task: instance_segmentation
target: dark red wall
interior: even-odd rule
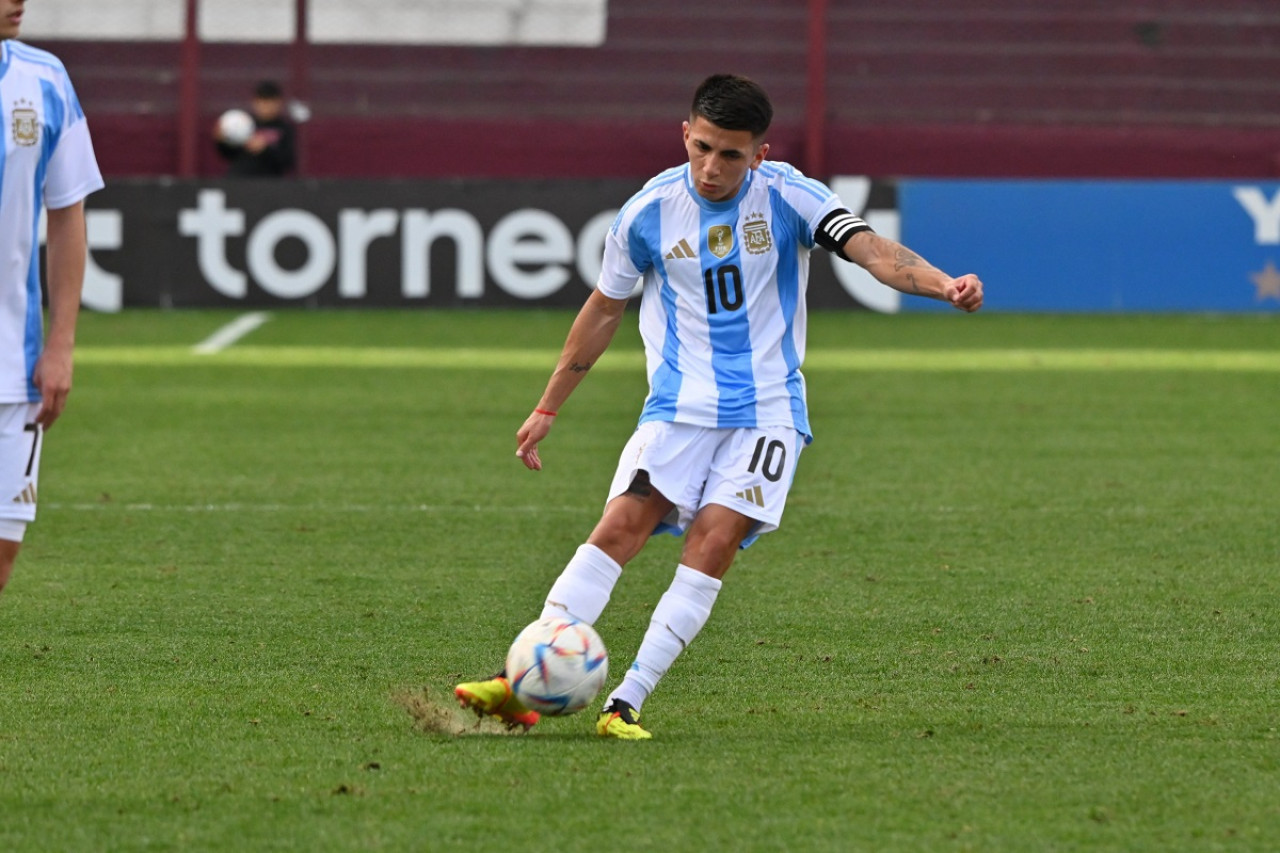
[[[845,0],[829,3],[825,172],[897,176],[1267,177],[1280,175],[1280,8],[1273,0],[903,0]],[[642,178],[683,158],[678,129],[694,85],[709,72],[730,70],[754,76],[768,88],[777,108],[771,156],[804,165],[807,2],[766,0],[732,6],[700,0],[610,0],[607,42],[600,48],[485,48],[314,44],[308,48],[308,93],[315,119],[303,128],[303,174],[310,176],[585,176]],[[47,43],[69,66],[90,120],[102,166],[111,176],[171,173],[177,170],[179,45],[175,43]],[[289,45],[203,44],[199,109],[208,127],[220,111],[243,103],[254,80],[266,76],[290,81]],[[222,171],[210,144],[202,148],[201,174]]]

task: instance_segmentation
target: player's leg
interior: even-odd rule
[[[2,592],[10,576],[20,548],[20,541],[15,541],[9,538],[2,538],[4,532],[0,529],[0,590]]]
[[[548,593],[541,618],[565,616],[593,625],[600,616],[625,565],[638,554],[654,531],[673,508],[673,503],[653,487],[647,470],[635,471],[623,492],[609,501],[601,518],[584,544],[579,547]]]
[[[670,459],[679,456],[696,430],[673,431],[673,424],[650,423],[642,425],[633,434],[620,455],[602,516],[583,545],[579,547],[553,584],[544,603],[542,618],[567,617],[593,625],[603,611],[625,564],[638,554],[650,537],[665,523],[678,523],[680,513],[663,489],[677,495],[688,491],[684,484],[672,477]],[[655,480],[664,485],[660,490]]]
[[[593,625],[607,603],[624,564],[636,555],[654,529],[671,508],[671,503],[650,486],[647,472],[639,471],[623,493],[610,501],[587,542],[579,547],[549,591],[540,618],[570,618]],[[521,726],[527,731],[539,720],[539,714],[525,707],[514,695],[504,670],[490,679],[456,685],[455,695],[461,705],[483,716],[496,716],[510,728]]]
[[[721,587],[721,579],[732,563],[742,542],[757,524],[756,520],[723,506],[712,504],[700,510],[691,527],[673,581],[658,603],[635,659],[620,685],[611,693],[597,722],[598,734],[623,739],[647,739],[651,735],[639,725],[639,714],[644,701],[677,658],[706,624]]]
[[[0,405],[0,591],[4,588],[10,578],[28,524],[35,519],[39,469],[43,432],[34,419],[39,404],[18,403]]]
[[[596,726],[599,734],[627,739],[642,739],[650,736],[638,724],[640,708],[673,663],[705,625],[721,588],[721,581],[739,551],[762,533],[778,527],[804,438],[791,430],[735,430],[718,446],[707,481],[702,505],[689,530],[675,578],[655,609],[639,651],[623,681],[610,695]]]
[[[672,503],[653,487],[647,471],[632,464],[640,457],[633,448],[645,445],[646,440],[639,431],[624,449],[610,491],[610,497],[601,518],[584,544],[579,547],[553,584],[545,600],[541,618],[566,617],[592,624],[599,618],[626,563],[637,554],[652,533],[672,510]],[[482,716],[496,716],[509,727],[522,726],[526,731],[539,721],[538,713],[524,707],[513,694],[504,671],[488,679],[457,684],[455,695],[460,704]]]
[[[729,569],[748,536],[759,527],[761,521],[733,509],[717,504],[708,504],[699,511],[688,533],[681,555],[681,565],[717,580],[722,579]]]

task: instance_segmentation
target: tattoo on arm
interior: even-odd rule
[[[899,246],[895,255],[894,272],[899,271],[906,267],[923,267],[928,265],[920,256],[905,247]]]
[[[580,373],[588,371],[592,365],[588,362],[572,362],[569,366],[569,370],[576,373]]]
[[[921,290],[914,273],[907,273],[907,278],[915,294],[920,294]]]

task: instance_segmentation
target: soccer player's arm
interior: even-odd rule
[[[43,350],[34,368],[33,382],[41,392],[42,404],[35,419],[47,430],[62,413],[71,387],[75,336],[86,264],[86,234],[84,202],[79,201],[69,206],[47,211],[47,259],[48,327]]]
[[[982,283],[975,274],[952,277],[935,267],[913,251],[899,243],[875,233],[863,221],[846,210],[835,210],[828,214],[820,224],[815,235],[817,242],[843,258],[864,267],[880,282],[900,292],[932,298],[948,302],[961,311],[972,312],[981,308],[983,300]]]
[[[43,398],[35,420],[48,429],[63,411],[72,384],[73,352],[87,257],[85,197],[103,187],[87,126],[70,80],[62,78],[63,124],[45,170],[42,201],[47,213],[46,283],[48,306],[44,347],[34,366],[32,380]]]
[[[597,289],[590,295],[575,319],[567,337],[557,364],[537,405],[517,433],[517,455],[530,470],[540,470],[542,466],[538,452],[538,443],[548,434],[561,407],[608,347],[620,324],[628,300],[609,297]]]
[[[634,257],[630,250],[630,234],[616,222],[606,237],[600,277],[596,287],[579,312],[567,337],[557,364],[537,405],[517,433],[517,457],[531,470],[541,470],[542,465],[538,452],[538,443],[547,436],[561,407],[610,344],[619,326],[628,300],[648,262],[642,257]]]

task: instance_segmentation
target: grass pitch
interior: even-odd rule
[[[72,404],[46,441],[40,513],[0,607],[0,850],[833,850],[1273,850],[1280,835],[1280,614],[1277,430],[1280,318],[814,315],[808,380],[816,442],[805,452],[783,526],[738,558],[709,624],[644,707],[651,743],[601,742],[589,714],[545,721],[526,737],[479,724],[452,705],[452,683],[490,672],[598,514],[617,453],[633,426],[645,388],[633,322],[564,410],[533,475],[514,459],[514,432],[538,397],[572,316],[562,312],[282,313],[222,353],[191,352],[235,314],[138,312],[84,316]],[[598,628],[612,651],[613,684],[627,665],[674,567],[679,541],[661,537],[628,567]]]

